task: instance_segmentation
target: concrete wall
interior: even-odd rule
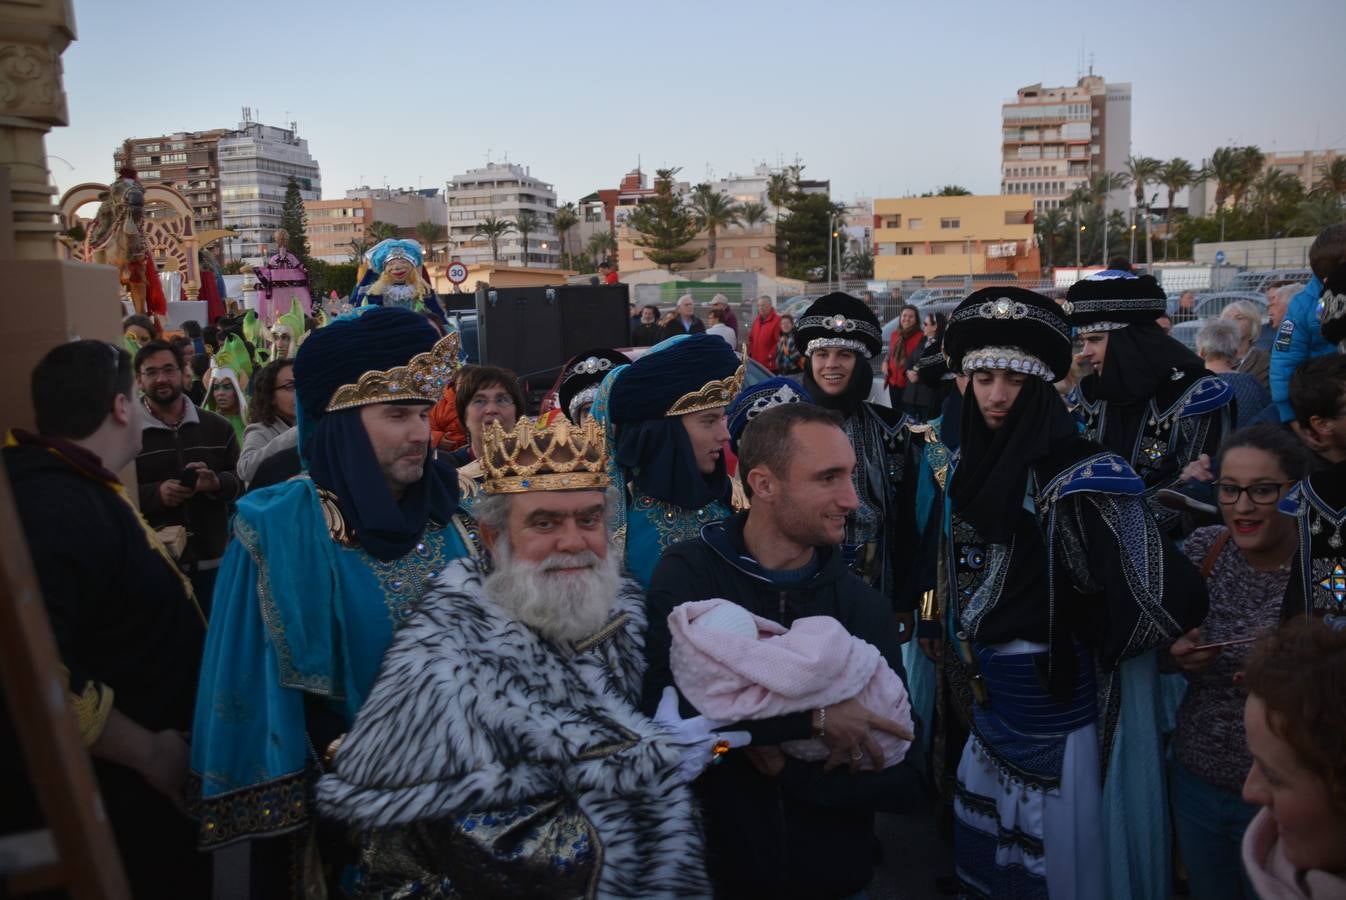
[[[1255,269],[1308,267],[1308,250],[1315,237],[1294,237],[1265,240],[1212,242],[1195,244],[1193,248],[1193,261],[1200,265],[1214,265],[1216,253],[1222,249],[1225,254],[1224,265]]]

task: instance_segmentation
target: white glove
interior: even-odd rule
[[[670,733],[670,743],[682,751],[682,756],[678,764],[678,776],[682,784],[687,784],[696,779],[717,756],[715,750],[717,743],[732,749],[747,746],[751,743],[751,734],[745,731],[716,732],[723,724],[699,715],[685,719],[680,716],[677,690],[671,685],[665,688],[653,720]]]

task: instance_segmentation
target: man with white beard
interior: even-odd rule
[[[592,418],[576,426],[559,416],[548,428],[522,418],[510,433],[492,424],[484,438],[484,496],[475,509],[492,565],[458,559],[441,573],[391,645],[373,689],[318,787],[320,811],[360,834],[360,866],[354,877],[353,897],[400,896],[414,885],[439,897],[709,897],[700,827],[687,783],[718,755],[749,742],[746,733],[715,734],[705,718],[680,719],[672,690],[653,721],[637,711],[644,666],[645,600],[637,583],[623,576],[608,524],[613,499],[603,430]]]

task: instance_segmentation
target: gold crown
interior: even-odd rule
[[[485,477],[484,491],[489,494],[555,490],[605,489],[611,482],[607,472],[607,445],[602,427],[593,417],[585,416],[580,424],[572,424],[564,415],[555,415],[551,423],[519,417],[512,431],[506,432],[496,421],[490,425],[483,436],[483,455],[481,461]]]
[[[745,378],[748,355],[746,343],[743,347],[742,363],[733,374],[724,378],[710,381],[698,390],[684,394],[675,401],[666,412],[664,416],[678,416],[718,407],[727,407],[734,399],[741,389]]]
[[[400,401],[418,401],[437,403],[442,397],[445,386],[459,365],[460,336],[457,331],[451,331],[434,345],[431,350],[417,355],[406,364],[386,371],[370,371],[362,374],[356,383],[341,386],[333,394],[326,408],[326,413],[373,404]]]

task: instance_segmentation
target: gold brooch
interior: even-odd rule
[[[610,484],[606,440],[602,427],[595,419],[586,415],[580,424],[572,424],[565,416],[555,415],[550,425],[520,417],[511,431],[507,432],[496,421],[488,427],[483,437],[482,467],[485,477],[483,488],[486,494],[517,493],[530,491],[604,489]]]
[[[741,389],[746,375],[747,350],[744,344],[741,364],[733,374],[724,378],[710,381],[698,390],[684,394],[666,411],[665,416],[678,416],[718,407],[727,407],[734,399]]]
[[[445,386],[459,365],[460,335],[453,330],[434,345],[430,351],[416,355],[407,364],[385,371],[369,371],[360,376],[356,383],[342,386],[334,392],[326,408],[326,413],[373,404],[397,401],[418,401],[437,403],[442,397]]]

